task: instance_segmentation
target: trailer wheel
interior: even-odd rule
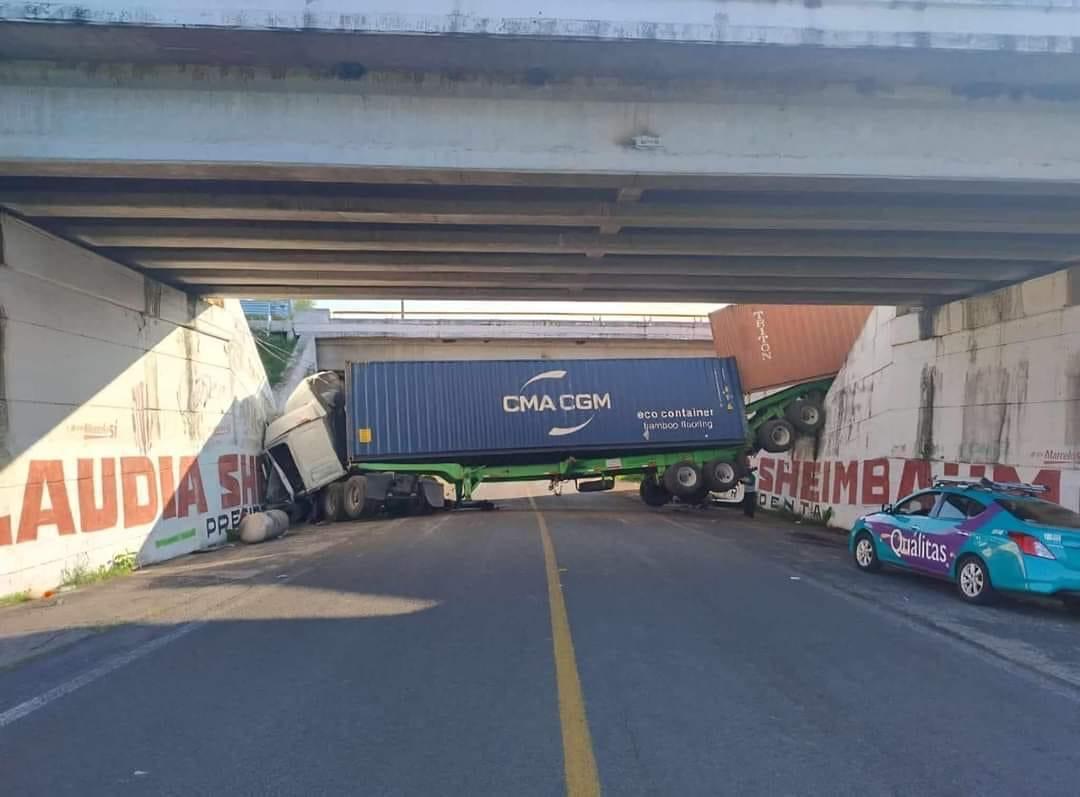
[[[704,480],[710,491],[721,493],[728,492],[736,487],[740,479],[745,473],[745,469],[741,467],[741,462],[715,459],[706,463],[704,469]]]
[[[666,469],[663,476],[663,484],[667,491],[678,498],[691,498],[700,493],[704,485],[704,481],[701,469],[693,461],[685,460],[673,464]]]
[[[367,514],[367,480],[365,476],[359,475],[353,475],[345,482],[343,490],[343,511],[345,518],[356,521]]]
[[[824,408],[820,401],[810,397],[806,397],[797,400],[788,405],[785,411],[786,418],[797,430],[806,434],[814,434],[824,425],[825,417]]]
[[[661,507],[672,501],[672,495],[662,485],[657,482],[654,476],[650,474],[645,474],[639,488],[639,495],[644,503],[651,507]]]
[[[319,499],[322,518],[328,522],[337,522],[342,519],[344,499],[343,492],[343,483],[335,482],[325,486],[321,491]]]
[[[705,504],[709,498],[710,492],[703,479],[701,487],[694,493],[688,496],[683,496],[678,499],[681,503],[693,506],[699,506]]]
[[[758,432],[757,439],[759,447],[770,453],[780,453],[788,451],[793,447],[795,439],[795,429],[789,421],[782,419],[776,419],[765,422]]]

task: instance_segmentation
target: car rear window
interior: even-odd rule
[[[1026,500],[998,498],[997,503],[1020,520],[1040,525],[1059,527],[1074,529],[1080,529],[1080,514],[1059,505],[1039,500]]]
[[[985,510],[984,506],[979,502],[964,496],[950,493],[945,496],[938,513],[938,518],[944,520],[954,520],[959,521],[979,515]]]

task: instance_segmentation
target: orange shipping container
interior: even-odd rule
[[[717,355],[737,358],[743,389],[748,393],[833,375],[838,372],[873,308],[868,306],[818,306],[741,304],[725,307],[709,315]]]

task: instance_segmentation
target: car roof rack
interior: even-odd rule
[[[966,479],[954,477],[938,477],[933,480],[933,487],[958,487],[966,489],[983,489],[991,491],[1015,493],[1025,495],[1039,495],[1045,493],[1048,489],[1045,485],[1017,482],[997,482],[984,477],[977,479]]]

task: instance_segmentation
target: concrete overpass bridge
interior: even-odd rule
[[[558,2],[408,0],[396,3],[232,0],[203,7],[160,1],[91,0],[83,3],[0,3],[0,207],[184,291],[207,295],[762,301],[937,305],[1056,270],[1080,256],[1080,58],[1080,12],[1073,3],[852,3]]]
[[[257,460],[273,399],[235,296],[582,299],[879,303],[829,399],[829,422],[817,453],[862,480],[846,511],[885,500],[931,466],[1009,467],[1029,479],[1048,469],[1059,498],[1076,508],[1079,435],[1080,279],[1068,265],[1080,257],[1080,11],[1072,1],[911,3],[873,0],[783,2],[492,0],[221,0],[203,5],[166,1],[0,2],[0,593],[54,586],[64,568],[102,565],[126,551],[148,562],[215,545],[260,499]],[[935,309],[897,315],[894,304]],[[443,337],[416,346],[450,347]]]

